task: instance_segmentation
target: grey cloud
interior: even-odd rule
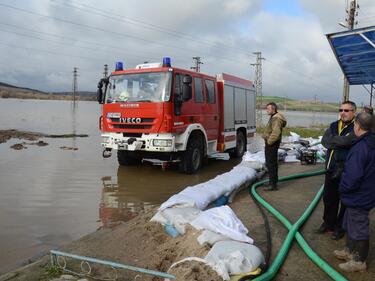
[[[96,28],[88,28],[39,16],[32,15],[0,7],[1,21],[55,35],[51,36],[0,25],[1,43],[30,49],[16,48],[0,44],[1,61],[0,70],[0,81],[13,83],[48,91],[67,91],[71,89],[73,67],[79,67],[79,90],[95,90],[97,80],[101,77],[104,63],[109,64],[112,70],[116,60],[123,60],[128,68],[145,61],[160,61],[163,56],[170,56],[174,65],[187,68],[192,66],[192,56],[201,56],[203,60],[202,71],[211,74],[226,72],[253,80],[254,70],[249,64],[256,61],[252,51],[261,51],[266,58],[264,62],[263,83],[264,94],[276,94],[299,98],[310,98],[316,94],[322,99],[335,100],[341,95],[342,75],[324,34],[341,29],[336,23],[345,17],[343,1],[303,0],[299,1],[305,14],[300,17],[269,13],[262,8],[263,1],[237,0],[233,1],[199,0],[187,1],[177,0],[149,1],[145,0],[133,1],[104,1],[71,0],[9,1],[3,3]],[[2,33],[1,29],[43,38],[39,40],[8,33]],[[108,11],[105,17],[97,15],[101,10]],[[96,7],[95,12],[87,6]],[[51,52],[40,52],[36,50],[42,50]],[[101,29],[109,31],[105,32],[96,29]]]

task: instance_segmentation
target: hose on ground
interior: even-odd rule
[[[273,262],[266,272],[261,275],[254,278],[254,276],[245,276],[240,279],[241,281],[248,280],[254,280],[261,281],[270,280],[274,278],[284,261],[294,239],[296,239],[302,249],[313,262],[334,280],[341,281],[346,281],[348,280],[334,269],[322,259],[311,249],[298,230],[301,227],[311,214],[321,197],[323,192],[323,184],[313,200],[296,223],[292,225],[283,215],[260,196],[257,194],[256,189],[269,180],[263,180],[252,185],[249,189],[250,194],[263,206],[279,220],[289,231],[280,249]],[[305,173],[295,174],[279,178],[279,181],[286,181],[306,177],[320,175],[325,173],[324,169]]]

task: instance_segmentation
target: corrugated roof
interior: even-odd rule
[[[350,85],[363,85],[375,83],[375,26],[370,27],[362,28],[329,34],[326,35],[328,40],[340,66]]]

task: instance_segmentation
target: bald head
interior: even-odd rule
[[[372,115],[364,111],[360,113],[355,117],[355,122],[354,131],[357,136],[359,136],[365,133],[370,130],[373,126],[373,124],[374,120]]]

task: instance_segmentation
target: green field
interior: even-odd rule
[[[262,103],[261,108],[265,108],[266,104],[270,102],[275,102],[278,106],[280,110],[308,111],[327,112],[337,112],[339,104],[337,103],[323,103],[319,101],[309,100],[298,100],[281,97],[275,96],[262,96]],[[261,101],[258,97],[257,102],[258,107]]]

